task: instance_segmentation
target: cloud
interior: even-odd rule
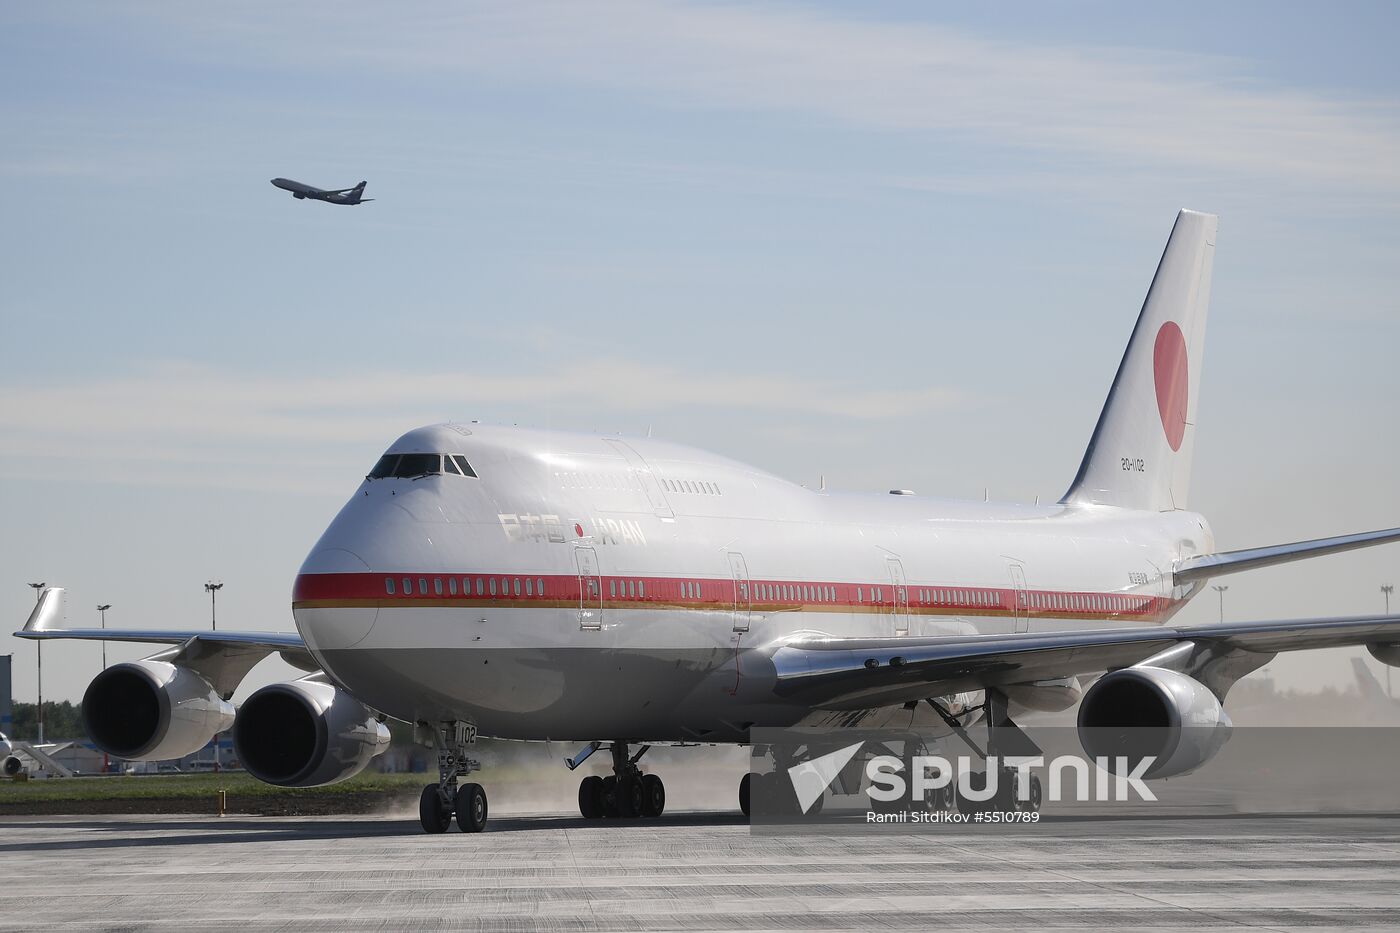
[[[441,82],[444,76],[536,86],[592,86],[674,107],[784,113],[846,127],[937,134],[1024,150],[1089,156],[1097,164],[1170,166],[1185,172],[1215,171],[1237,178],[1264,176],[1327,188],[1400,194],[1400,122],[1395,100],[1343,99],[1268,84],[1252,77],[1243,61],[1181,52],[999,40],[957,29],[771,4],[754,6],[607,0],[603,2],[418,6],[403,14],[385,8],[302,5],[269,16],[265,8],[242,6],[184,10],[160,4],[157,25],[172,43],[207,55],[210,45],[235,51],[241,61],[302,70],[374,69]]]
[[[587,429],[598,421],[658,412],[762,410],[790,415],[881,422],[967,404],[968,395],[944,388],[879,389],[772,374],[689,370],[628,360],[597,358],[581,363],[549,362],[541,358],[519,373],[383,371],[307,377],[266,376],[184,363],[163,363],[131,376],[52,386],[12,386],[0,389],[0,431],[7,437],[5,471],[15,477],[53,476],[68,468],[92,476],[75,452],[101,449],[106,477],[127,481],[189,483],[242,488],[316,489],[321,468],[342,468],[347,450],[381,446],[410,427],[454,417],[465,419],[495,411],[534,412]],[[268,470],[269,452],[275,452],[277,471]]]

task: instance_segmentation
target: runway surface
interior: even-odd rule
[[[656,820],[588,824],[577,817],[495,817],[484,835],[423,835],[413,821],[358,818],[41,817],[0,819],[0,929],[50,928],[296,930],[500,929],[597,930],[871,929],[992,931],[1076,927],[1145,930],[1400,928],[1400,819],[1389,816],[1179,818],[1133,821],[1084,819],[1043,824],[1032,831],[948,829],[884,834],[753,836],[736,815],[678,813]]]

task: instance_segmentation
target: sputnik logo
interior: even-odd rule
[[[838,775],[865,743],[859,741],[849,746],[789,768],[788,775],[803,813],[807,813]]]

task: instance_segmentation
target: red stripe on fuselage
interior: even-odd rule
[[[1081,618],[1085,617],[1153,619],[1167,616],[1174,601],[1161,597],[1115,592],[1027,590],[959,585],[906,585],[907,600],[896,599],[896,587],[889,583],[846,583],[753,579],[742,582],[729,579],[611,575],[596,577],[600,592],[587,594],[589,603],[601,602],[609,608],[648,607],[711,609],[739,607],[753,611],[818,611],[893,612],[905,606],[910,614],[963,614]],[[459,605],[516,605],[578,603],[584,599],[585,578],[572,574],[434,574],[402,573],[304,574],[297,577],[293,593],[294,608],[313,604],[317,607],[375,605],[431,606],[438,601]]]

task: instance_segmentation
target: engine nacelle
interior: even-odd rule
[[[1148,778],[1162,778],[1188,773],[1214,757],[1232,733],[1232,723],[1215,696],[1205,685],[1182,673],[1155,667],[1130,667],[1107,674],[1088,690],[1081,704],[1078,719],[1080,741],[1090,758],[1106,758],[1111,770],[1117,772],[1116,759],[1125,758],[1130,772],[1146,757],[1151,756],[1155,761],[1142,775]]]
[[[1366,646],[1369,653],[1377,660],[1390,667],[1400,667],[1400,643],[1371,643]]]
[[[23,763],[19,757],[12,754],[5,757],[0,764],[0,774],[6,777],[14,777],[22,772],[24,769]]]
[[[372,758],[389,748],[389,731],[364,705],[350,695],[326,683],[300,680],[266,686],[255,692],[240,707],[234,727],[235,746],[242,765],[257,779],[277,786],[308,787],[330,784],[348,779],[363,770]]]
[[[218,733],[232,726],[236,710],[203,677],[188,668],[162,661],[142,660],[112,665],[96,677],[87,688],[82,703],[82,717],[85,730],[94,744],[108,754],[130,760],[166,760],[184,757],[204,747]]]

